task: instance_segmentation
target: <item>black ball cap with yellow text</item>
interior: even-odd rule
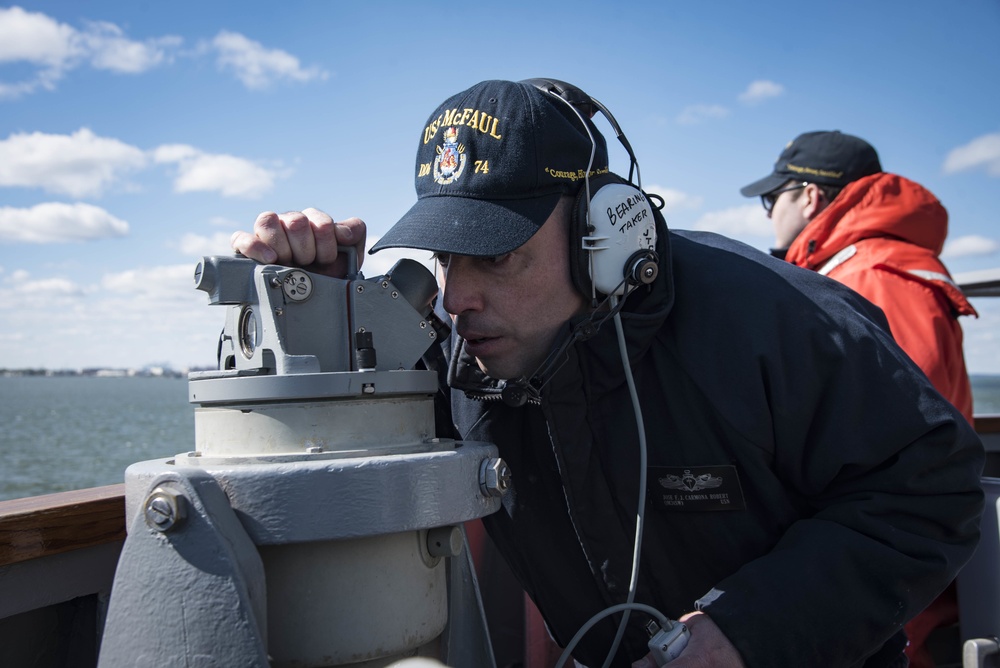
[[[430,117],[422,130],[417,153],[415,183],[418,201],[373,247],[370,252],[396,247],[423,249],[435,252],[484,257],[502,255],[516,249],[530,239],[552,213],[561,197],[577,193],[589,168],[591,177],[609,171],[606,142],[590,121],[574,110],[568,103],[526,82],[489,80],[480,83],[447,99]]]
[[[835,186],[843,186],[863,177],[881,172],[882,168],[876,151],[866,140],[838,131],[816,131],[801,134],[788,144],[780,155],[771,174],[742,188],[739,192],[747,197],[755,197],[773,192],[792,180]]]

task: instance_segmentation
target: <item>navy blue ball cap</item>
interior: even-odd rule
[[[880,173],[882,169],[877,152],[868,142],[855,136],[836,131],[817,131],[801,134],[788,144],[780,155],[771,174],[744,187],[740,191],[744,196],[753,197],[770,193],[792,180],[842,187],[865,176]]]
[[[497,256],[510,252],[527,242],[550,216],[562,195],[574,195],[583,183],[589,164],[591,176],[609,172],[606,142],[591,122],[561,99],[543,91],[529,82],[484,81],[446,100],[430,117],[422,130],[417,153],[415,183],[418,201],[368,252],[394,247],[415,248],[436,252],[475,256]]]

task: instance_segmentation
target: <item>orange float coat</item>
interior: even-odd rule
[[[963,356],[963,337],[957,316],[977,314],[953,280],[939,258],[947,234],[948,214],[936,197],[923,186],[895,174],[879,173],[848,184],[827,208],[808,224],[790,246],[785,259],[793,264],[822,273],[852,288],[884,311],[895,339],[924,372],[939,391],[972,422],[972,394]]]

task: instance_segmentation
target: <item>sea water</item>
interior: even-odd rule
[[[171,457],[194,449],[194,410],[188,399],[188,381],[183,378],[160,377],[26,376],[0,376],[0,500],[114,484],[124,482],[124,469],[134,462]],[[1000,375],[972,376],[976,414],[1000,414]]]
[[[7,376],[0,380],[0,500],[124,482],[124,468],[135,462],[168,457],[194,449],[194,410],[188,399],[188,381],[182,377]]]

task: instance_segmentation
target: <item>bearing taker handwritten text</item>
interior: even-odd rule
[[[646,199],[640,191],[633,197],[631,196],[620,202],[614,207],[608,207],[606,212],[609,220],[622,233],[638,225],[649,216],[649,207],[641,206],[638,211],[633,213],[632,208],[646,203]]]

